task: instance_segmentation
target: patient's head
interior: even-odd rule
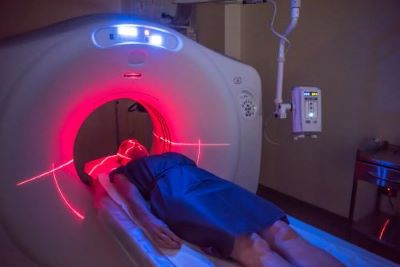
[[[125,159],[135,160],[144,157],[149,156],[149,153],[145,146],[144,146],[135,139],[127,139],[120,144],[118,151],[118,155]]]

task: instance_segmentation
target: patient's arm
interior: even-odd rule
[[[115,174],[114,184],[116,189],[122,197],[126,199],[130,209],[135,217],[144,228],[150,236],[150,237],[156,245],[163,248],[177,249],[181,246],[182,240],[177,237],[168,227],[165,223],[154,216],[146,206],[146,203],[142,196],[138,190],[124,175],[120,174]]]

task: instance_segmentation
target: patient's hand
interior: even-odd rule
[[[145,229],[154,243],[160,248],[175,249],[179,249],[183,241],[177,237],[168,227],[167,225],[152,214],[146,206],[145,201],[136,187],[129,181],[127,177],[121,174],[116,174],[114,181],[114,185],[116,189],[122,197],[126,199],[130,209],[134,215]]]
[[[152,240],[158,247],[168,249],[180,249],[182,242],[182,240],[174,234],[164,222],[155,217],[150,217],[152,218],[147,218],[142,220],[142,225],[150,236]]]

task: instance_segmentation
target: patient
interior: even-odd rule
[[[253,267],[264,266],[296,266],[319,267],[342,266],[334,257],[308,243],[289,227],[285,213],[275,205],[240,187],[226,180],[220,178],[196,166],[192,160],[180,154],[171,152],[158,155],[150,155],[144,146],[134,140],[127,140],[122,143],[119,149],[119,154],[122,165],[110,173],[110,180],[114,185],[123,198],[127,200],[130,209],[152,240],[158,247],[170,249],[179,249],[183,239],[197,245],[209,254],[227,259],[232,259],[245,266]],[[145,200],[150,201],[151,211],[147,209]]]

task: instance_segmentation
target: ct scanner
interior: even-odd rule
[[[0,138],[1,142],[0,159],[0,211],[1,225],[21,252],[40,266],[130,266],[126,256],[104,226],[99,224],[90,188],[79,179],[74,163],[73,152],[75,139],[81,125],[93,110],[107,102],[119,99],[131,99],[143,105],[150,114],[154,131],[152,153],[171,151],[181,152],[192,158],[202,167],[236,183],[252,191],[256,191],[260,165],[262,116],[260,78],[253,68],[218,54],[168,28],[129,17],[94,16],[75,19],[20,36],[4,40],[0,43]]]

